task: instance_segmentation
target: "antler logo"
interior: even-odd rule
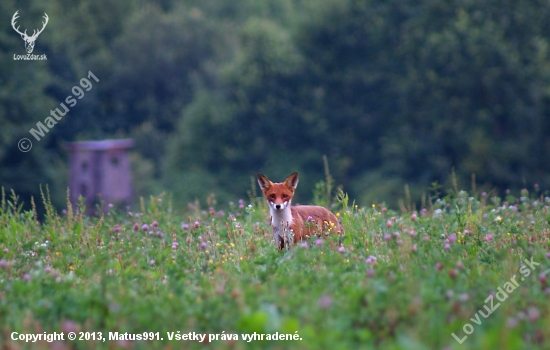
[[[21,35],[22,38],[25,42],[25,46],[26,50],[29,54],[32,53],[34,48],[35,42],[38,36],[45,28],[47,24],[49,19],[46,13],[43,17],[45,19],[45,23],[44,21],[42,29],[38,30],[33,30],[33,32],[32,36],[28,36],[26,33],[27,30],[24,32],[19,31],[19,25],[16,29],[16,21],[19,16],[18,15],[18,11],[15,11],[17,12],[13,15],[11,23],[14,30]]]

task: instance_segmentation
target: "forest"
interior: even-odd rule
[[[462,187],[502,194],[508,189],[550,188],[550,2],[537,0],[276,0],[206,1],[8,0],[0,2],[0,186],[17,194],[29,209],[31,197],[40,198],[40,186],[48,186],[54,205],[63,207],[67,193],[67,152],[63,144],[74,141],[131,138],[136,142],[131,157],[135,197],[170,193],[175,204],[184,205],[195,199],[203,203],[212,192],[221,204],[247,196],[258,172],[281,181],[292,172],[300,172],[299,201],[311,201],[316,183],[325,179],[325,157],[335,186],[339,186],[362,206],[384,201],[396,209],[399,199],[409,195],[414,202],[449,185],[453,175]],[[71,95],[72,87],[90,72],[98,79],[56,124],[26,153],[20,151],[17,143]],[[33,55],[45,55],[46,60],[19,60],[17,56],[26,54],[25,43],[11,24],[17,10],[19,30],[39,30],[47,13],[48,24],[36,39]]]

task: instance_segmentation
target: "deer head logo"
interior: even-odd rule
[[[22,38],[25,42],[25,46],[26,50],[29,54],[32,53],[32,52],[34,48],[35,42],[38,36],[45,28],[47,24],[49,19],[46,13],[45,14],[43,18],[45,19],[45,23],[44,21],[42,29],[38,30],[33,30],[33,32],[32,36],[28,36],[26,33],[26,29],[23,33],[19,30],[19,25],[16,29],[16,21],[19,16],[18,15],[18,11],[15,11],[17,12],[13,15],[11,23],[14,30],[21,35]]]

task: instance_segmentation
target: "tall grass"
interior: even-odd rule
[[[42,197],[47,215],[41,224],[35,211],[23,212],[14,192],[7,198],[3,190],[0,217],[0,323],[3,344],[8,348],[50,348],[54,344],[42,342],[30,345],[10,339],[12,332],[37,334],[43,332],[101,332],[106,339],[109,332],[159,332],[164,340],[144,341],[68,341],[55,344],[58,348],[132,348],[141,349],[204,348],[203,344],[191,341],[168,341],[167,332],[211,334],[268,334],[298,334],[302,340],[269,341],[213,340],[209,347],[219,349],[287,349],[354,349],[375,347],[393,349],[550,349],[549,287],[546,280],[550,271],[550,199],[538,192],[523,190],[518,198],[511,195],[501,198],[484,193],[472,194],[457,189],[444,196],[432,197],[416,212],[408,199],[398,212],[377,203],[364,207],[351,203],[342,191],[337,197],[337,214],[347,234],[342,240],[337,236],[314,237],[280,253],[273,244],[267,208],[262,199],[237,200],[225,211],[218,209],[212,197],[205,209],[194,203],[183,213],[174,210],[164,195],[143,201],[140,212],[107,212],[97,217],[85,217],[83,204],[73,206],[69,203],[62,213],[55,212],[46,190]],[[514,276],[519,284],[489,317],[480,319],[479,325],[472,321],[490,296]],[[540,263],[525,277],[519,272],[526,260]],[[451,333],[462,339],[467,322],[474,330],[460,346]]]

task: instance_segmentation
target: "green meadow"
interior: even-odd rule
[[[211,196],[204,205],[193,203],[183,211],[173,208],[167,195],[142,200],[139,210],[115,211],[103,202],[103,215],[85,216],[83,205],[70,206],[58,213],[49,202],[47,191],[32,205],[36,210],[23,211],[15,193],[3,193],[0,214],[0,324],[2,349],[313,349],[550,349],[549,285],[550,263],[550,198],[536,188],[501,196],[454,189],[428,196],[419,205],[403,200],[399,208],[391,209],[380,203],[359,207],[341,191],[329,205],[341,220],[346,236],[313,237],[281,252],[273,244],[266,203],[254,193],[248,198],[220,204]],[[63,333],[64,340],[46,341],[46,335]],[[45,217],[39,219],[35,206],[45,206]],[[74,340],[66,339],[71,331],[78,337]],[[43,339],[32,342],[40,333]]]

